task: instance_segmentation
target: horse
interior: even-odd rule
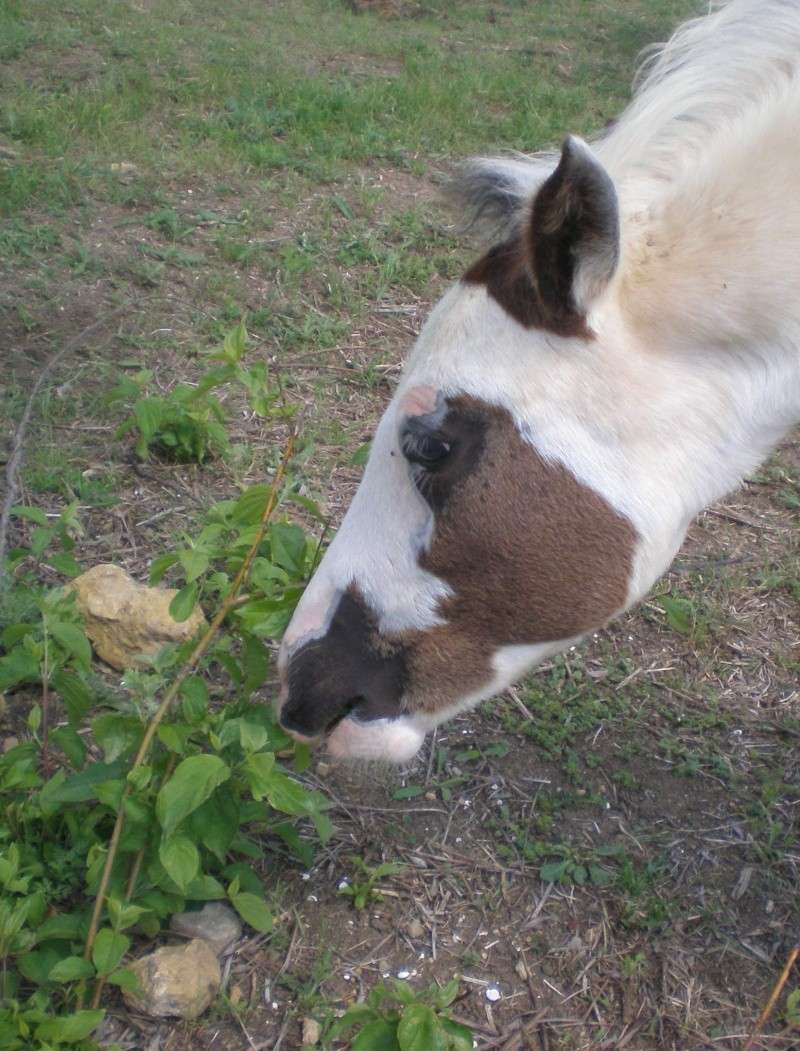
[[[644,62],[628,109],[590,143],[569,135],[558,153],[476,159],[465,166],[456,185],[472,213],[495,224],[496,241],[443,297],[425,323],[377,430],[363,478],[344,519],[298,605],[280,646],[278,718],[299,741],[326,741],[332,755],[408,761],[437,724],[506,689],[538,663],[574,644],[639,601],[669,566],[696,514],[740,484],[800,418],[800,4],[797,0],[731,0],[684,24]]]

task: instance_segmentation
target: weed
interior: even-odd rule
[[[372,904],[383,899],[377,884],[387,876],[397,875],[405,870],[405,865],[397,863],[383,863],[375,867],[368,866],[361,857],[354,855],[349,858],[357,873],[349,880],[341,882],[339,889],[339,893],[350,898],[354,907],[358,910],[362,910]]]
[[[333,1024],[326,1035],[326,1041],[352,1032],[355,1027],[359,1027],[357,1036],[350,1046],[356,1051],[378,1051],[385,1048],[397,1048],[401,1051],[412,1051],[437,1048],[441,1051],[472,1051],[473,1035],[470,1029],[449,1017],[448,1009],[458,995],[459,987],[458,979],[454,979],[442,988],[435,986],[418,993],[402,982],[380,983],[371,990],[365,1002],[351,1006],[340,1020]]]

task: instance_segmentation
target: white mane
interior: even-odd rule
[[[800,0],[720,0],[709,5],[708,14],[682,24],[665,44],[651,47],[636,77],[634,98],[614,124],[592,140],[592,146],[623,194],[640,196],[645,182],[673,181],[676,171],[707,150],[710,137],[731,123],[790,92],[800,93]],[[510,222],[556,165],[558,152],[547,151],[530,156],[522,155],[476,158],[465,167],[459,188],[478,213]]]

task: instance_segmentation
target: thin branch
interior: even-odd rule
[[[8,576],[5,568],[8,534],[11,512],[17,498],[19,473],[24,457],[24,445],[26,433],[35,400],[44,381],[56,366],[70,353],[76,349],[94,332],[119,316],[127,308],[123,306],[90,324],[51,356],[39,373],[28,398],[14,437],[11,453],[7,462],[5,475],[6,489],[0,514],[0,592],[8,585]]]
[[[752,1051],[756,1041],[764,1026],[769,1019],[794,966],[800,954],[800,946],[796,946],[790,953],[788,960],[772,992],[766,1005],[761,1013],[754,1029],[743,1050],[744,1051]]]
[[[99,927],[112,870],[124,825],[124,806],[131,793],[130,774],[144,763],[159,727],[178,694],[181,685],[194,670],[208,649],[226,617],[235,603],[239,592],[247,577],[279,498],[279,491],[293,453],[297,432],[293,428],[290,433],[270,490],[255,538],[232,584],[231,589],[207,629],[169,688],[149,724],[130,770],[109,844],[106,860],[98,889],[84,952],[84,959],[89,960]],[[82,994],[78,1005],[82,1007]]]

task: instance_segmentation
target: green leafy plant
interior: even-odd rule
[[[280,386],[270,379],[265,361],[257,362],[247,369],[242,364],[247,345],[247,332],[243,321],[225,337],[222,349],[207,356],[209,363],[220,363],[207,368],[196,386],[178,384],[164,396],[149,393],[153,377],[149,370],[124,378],[111,396],[111,400],[131,405],[132,415],[116,430],[117,439],[131,432],[136,434],[136,453],[142,459],[154,456],[175,463],[202,463],[211,458],[225,454],[230,446],[225,425],[226,415],[222,403],[211,391],[231,383],[243,388],[253,413],[262,418],[293,415],[294,407],[284,405]]]
[[[350,881],[343,882],[338,889],[341,894],[350,898],[354,907],[360,911],[374,902],[382,900],[382,896],[377,886],[380,880],[388,876],[399,874],[405,870],[405,865],[398,863],[383,863],[374,867],[367,865],[362,858],[354,854],[350,859],[357,873]]]
[[[543,881],[565,884],[573,883],[579,886],[589,884],[600,887],[607,886],[614,881],[614,872],[607,864],[608,859],[617,859],[625,853],[624,848],[616,845],[602,846],[587,852],[580,852],[569,846],[558,844],[548,844],[542,847],[542,854],[555,856],[555,860],[546,861],[540,868],[540,876]]]
[[[277,509],[283,501],[301,503],[306,513],[322,518],[293,477],[291,435],[270,486],[256,486],[210,508],[197,534],[184,536],[178,549],[154,560],[152,579],[172,573],[182,585],[171,606],[176,618],[186,619],[199,597],[217,612],[201,639],[166,647],[149,664],[128,672],[118,686],[100,688],[90,669],[91,651],[70,591],[39,584],[43,570],[73,577],[79,568],[72,552],[79,525],[74,506],[53,522],[34,508],[16,509],[29,534],[29,544],[9,553],[5,603],[14,613],[1,630],[0,689],[23,692],[29,701],[28,738],[0,758],[0,1047],[47,1051],[65,1046],[95,1048],[91,1035],[103,1017],[100,1001],[106,983],[128,988],[136,981],[124,962],[136,938],[153,939],[172,914],[192,903],[226,898],[249,926],[267,933],[275,923],[268,890],[253,868],[280,842],[308,866],[316,842],[331,836],[327,800],[301,783],[281,759],[294,756],[295,771],[302,772],[308,757],[277,725],[271,707],[251,700],[269,675],[270,657],[264,642],[281,636],[320,547]],[[277,389],[262,390],[264,411],[287,415]],[[237,355],[245,337],[242,327],[225,345]],[[46,713],[52,708],[59,725],[49,731]]]
[[[455,978],[441,989],[434,985],[425,991],[417,992],[410,986],[401,982],[381,983],[371,990],[366,1002],[352,1005],[330,1030],[329,1038],[337,1038],[357,1030],[349,1046],[352,1051],[473,1051],[473,1034],[468,1027],[452,1019],[447,1010],[458,996],[459,980]]]

